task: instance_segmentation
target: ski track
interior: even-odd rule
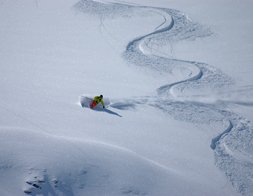
[[[163,74],[170,74],[175,67],[179,67],[190,70],[190,74],[180,81],[160,86],[157,90],[157,96],[151,97],[145,97],[138,105],[143,103],[160,109],[179,120],[200,124],[212,124],[212,122],[222,122],[225,127],[218,135],[211,140],[210,146],[214,152],[216,165],[222,170],[235,188],[239,192],[243,195],[250,195],[253,191],[253,135],[251,123],[243,117],[226,109],[226,105],[231,101],[224,101],[212,103],[206,103],[202,101],[191,100],[195,93],[204,89],[208,89],[212,92],[219,92],[233,85],[233,81],[218,69],[205,63],[199,62],[176,59],[165,56],[161,56],[162,52],[158,48],[165,45],[170,45],[181,40],[192,40],[212,35],[211,31],[200,24],[192,22],[186,15],[177,10],[115,3],[103,3],[94,1],[82,0],[74,6],[82,12],[103,18],[108,18],[119,17],[133,13],[136,10],[152,10],[163,17],[165,20],[150,33],[139,37],[129,42],[123,55],[123,58],[130,63],[140,67],[148,68],[155,72]],[[122,110],[136,107],[130,99],[127,103],[117,103],[111,106]],[[252,103],[242,102],[238,101],[239,104],[252,105]],[[167,17],[171,17],[171,22],[167,25]],[[186,97],[189,92],[194,94],[193,95]],[[177,97],[184,97],[183,102]]]

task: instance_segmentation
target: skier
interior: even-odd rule
[[[99,95],[101,96],[96,96],[94,97],[92,102],[90,104],[90,108],[92,109],[98,105],[100,102],[102,105],[104,109],[105,107],[103,99],[103,95]]]

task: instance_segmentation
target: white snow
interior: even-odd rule
[[[66,196],[97,195],[150,195],[154,196],[181,195],[232,195],[251,195],[253,190],[253,133],[252,129],[253,113],[253,82],[252,78],[253,42],[252,1],[201,0],[128,0],[124,1],[60,0],[51,1],[28,0],[20,1],[11,0],[0,2],[0,87],[1,91],[0,108],[0,196],[27,195],[62,195]],[[82,107],[82,96],[94,96],[102,94],[110,100],[110,106],[105,109],[92,110],[87,107]]]

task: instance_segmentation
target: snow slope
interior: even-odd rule
[[[126,149],[120,147],[93,141],[85,141],[45,134],[28,130],[14,129],[7,128],[1,130],[1,143],[5,148],[0,150],[3,157],[1,157],[1,174],[1,195],[22,195],[21,188],[28,194],[37,195],[112,195],[136,194],[145,195],[146,193],[153,194],[165,195],[169,185],[171,193],[177,193],[176,185],[181,182],[175,173],[164,168],[153,162],[141,157],[134,153]],[[9,179],[11,176],[11,182],[5,178]]]
[[[179,195],[250,195],[253,190],[253,137],[252,126],[253,114],[251,97],[252,93],[252,79],[250,75],[252,58],[251,21],[246,19],[252,17],[249,0],[243,3],[232,1],[228,4],[225,0],[220,2],[212,1],[202,2],[198,0],[184,1],[148,1],[138,0],[126,2],[116,1],[69,0],[65,1],[36,1],[26,0],[22,2],[14,1],[2,1],[0,5],[0,78],[1,98],[0,103],[1,113],[0,124],[0,195]],[[82,96],[93,96],[101,93],[110,98],[110,107],[104,110],[92,110],[82,106]],[[230,42],[237,45],[237,59],[232,61],[235,50]],[[228,33],[232,30],[238,34],[238,40]],[[240,12],[240,8],[245,11],[239,16],[230,12]],[[240,62],[242,71],[237,68]]]

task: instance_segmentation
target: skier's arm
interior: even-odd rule
[[[104,109],[104,107],[105,107],[103,99],[102,98],[101,103]]]

